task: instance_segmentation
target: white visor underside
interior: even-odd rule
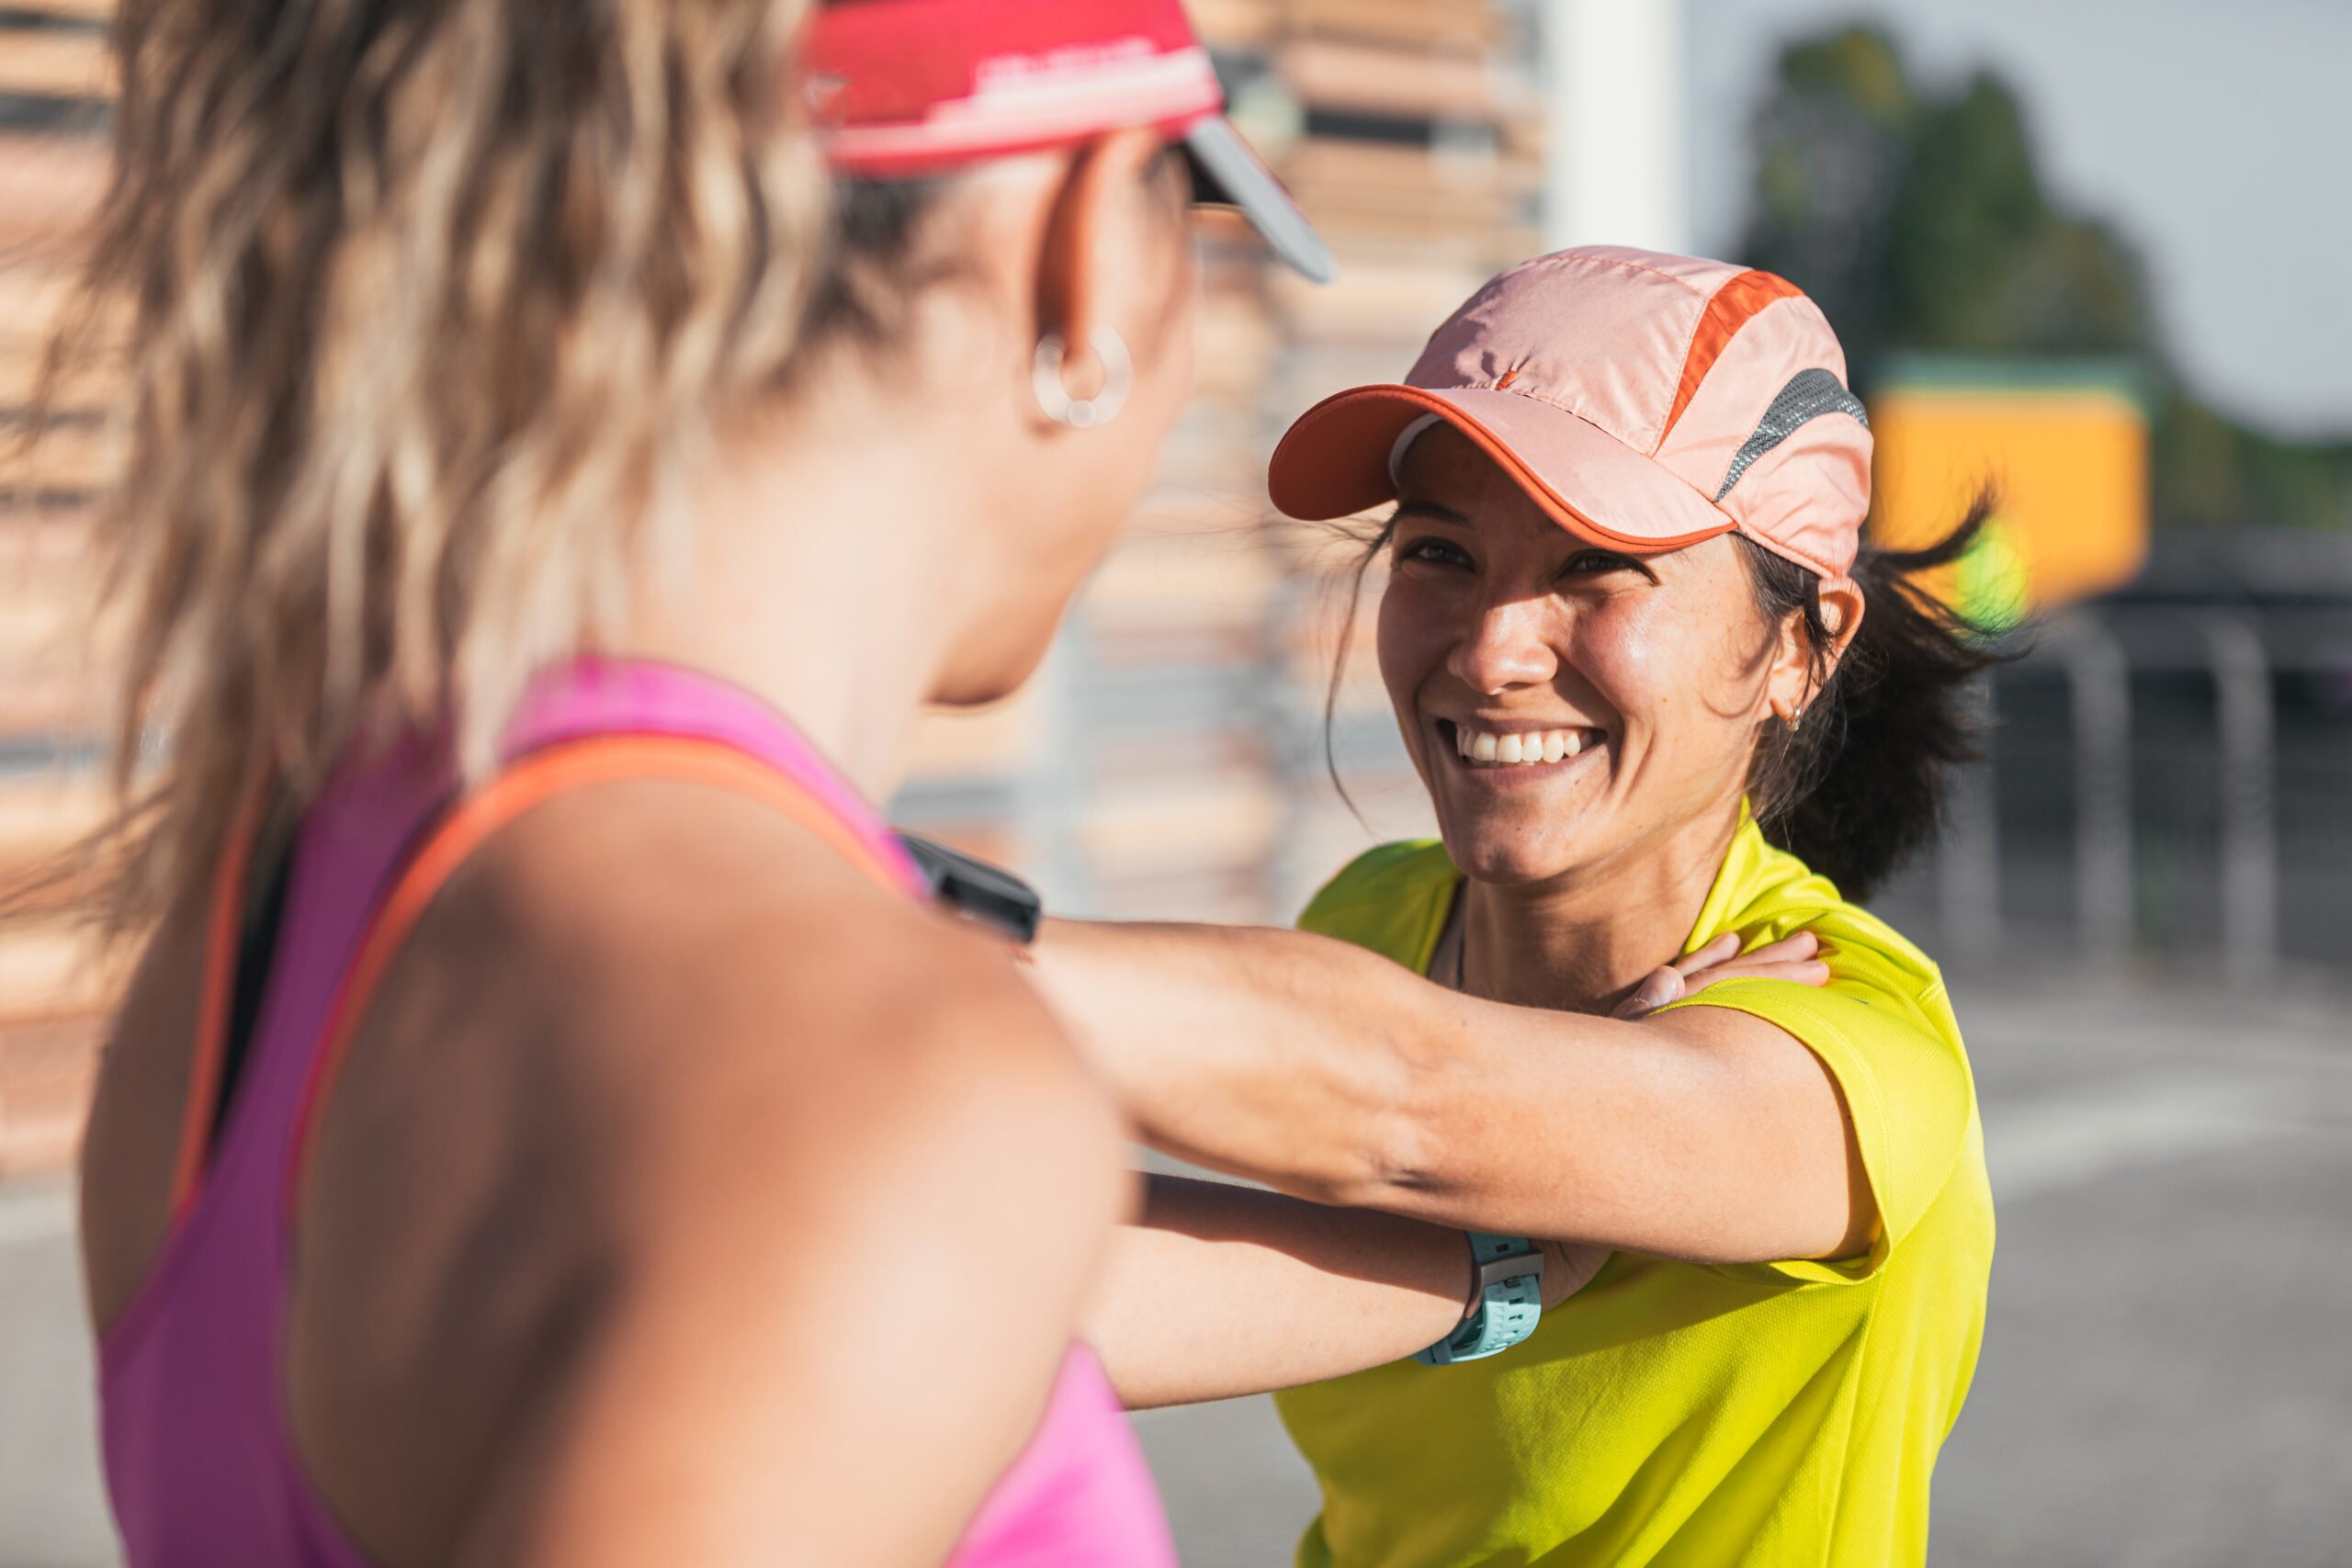
[[[1388,470],[1392,482],[1401,486],[1401,469],[1408,451],[1416,439],[1433,425],[1441,423],[1441,416],[1431,413],[1419,416],[1405,427],[1393,444],[1388,460]]]

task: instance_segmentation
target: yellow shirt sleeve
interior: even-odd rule
[[[1873,1276],[1905,1240],[1943,1189],[1965,1150],[1974,1109],[1972,1078],[1939,976],[1914,974],[1900,956],[1860,947],[1850,931],[1821,933],[1836,947],[1829,986],[1819,989],[1784,981],[1743,979],[1722,982],[1675,1006],[1716,1006],[1742,1011],[1774,1024],[1809,1047],[1833,1075],[1851,1119],[1878,1218],[1877,1234],[1866,1254],[1828,1261],[1795,1260],[1737,1267],[1733,1273],[1762,1273],[1796,1282],[1853,1281]]]

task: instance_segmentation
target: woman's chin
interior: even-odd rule
[[[1495,886],[1518,886],[1550,880],[1573,868],[1573,858],[1558,845],[1531,843],[1529,835],[1441,828],[1450,858],[1466,877]]]
[[[940,706],[957,709],[979,707],[1007,700],[1017,694],[1040,668],[1051,649],[1056,623],[1043,620],[1025,635],[1007,638],[958,658],[944,671],[927,700]]]

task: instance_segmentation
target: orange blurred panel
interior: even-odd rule
[[[1880,391],[1870,409],[1875,436],[1875,536],[1896,547],[1926,543],[1956,523],[1977,487],[1991,481],[2002,496],[1997,516],[2021,558],[2027,608],[2061,604],[2119,586],[2135,575],[2145,557],[2149,522],[2149,440],[2146,418],[2132,396],[2112,385],[1894,385]]]

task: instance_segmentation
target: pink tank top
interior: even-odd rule
[[[421,857],[463,857],[459,835],[445,832],[457,792],[444,753],[420,741],[342,770],[306,815],[290,858],[277,931],[234,1089],[216,1139],[210,1136],[209,1050],[199,1049],[175,1224],[139,1292],[100,1342],[103,1439],[109,1490],[130,1563],[356,1568],[363,1563],[305,1475],[284,1414],[281,1359],[288,1291],[291,1201],[303,1138],[330,1072],[334,1047],[402,926],[388,907],[406,886],[440,879],[416,874]],[[684,669],[638,662],[582,660],[543,678],[522,706],[504,749],[510,777],[559,750],[621,737],[661,738],[760,778],[744,789],[779,800],[847,856],[917,897],[926,893],[920,874],[857,793],[774,712],[738,689]],[[1143,1456],[1092,1354],[1072,1348],[1029,1446],[987,1499],[950,1562],[958,1568],[1171,1568],[1175,1556]],[[222,1034],[246,894],[233,864],[215,902],[201,1033]],[[631,777],[672,772],[649,750],[617,767]]]

